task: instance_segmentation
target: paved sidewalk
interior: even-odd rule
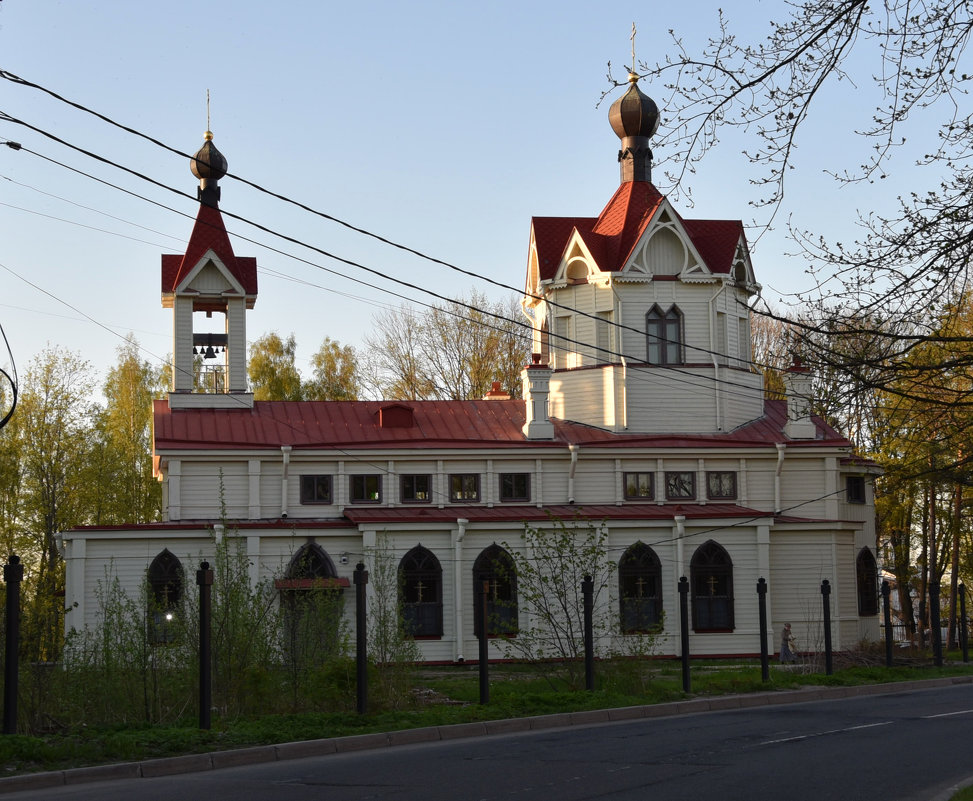
[[[973,683],[973,675],[849,687],[818,687],[796,690],[721,696],[658,704],[446,725],[396,731],[277,744],[133,762],[104,765],[0,778],[0,794],[4,793],[115,779],[147,778],[219,769],[230,767],[427,742],[449,740],[647,718],[666,717],[713,711],[799,703],[838,698],[882,694]],[[965,783],[935,801],[946,801]]]

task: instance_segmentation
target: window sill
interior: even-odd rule
[[[348,578],[340,577],[332,577],[330,578],[304,578],[278,579],[274,581],[275,588],[279,590],[307,590],[330,589],[342,589],[350,587],[350,582]]]

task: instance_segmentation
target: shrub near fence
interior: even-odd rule
[[[21,659],[18,730],[29,733],[67,731],[82,726],[139,726],[176,723],[188,725],[197,719],[199,667],[198,658],[198,601],[194,592],[186,593],[187,599],[170,609],[155,609],[147,584],[135,598],[126,593],[111,565],[96,586],[97,625],[69,632],[60,662],[40,662]],[[213,708],[224,721],[247,716],[354,709],[354,663],[348,657],[348,627],[343,615],[344,600],[336,591],[304,592],[282,607],[271,580],[251,587],[243,544],[238,538],[225,538],[215,546],[212,627]]]

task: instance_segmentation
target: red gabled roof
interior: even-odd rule
[[[593,226],[591,235],[584,238],[603,273],[620,271],[629,258],[636,244],[664,198],[650,182],[626,182],[621,185],[604,209]]]
[[[185,255],[162,255],[162,293],[171,294],[205,255],[207,251],[211,249],[240,283],[247,295],[257,295],[257,270],[255,257],[235,257],[221,214],[218,208],[201,203]]]
[[[738,245],[742,239],[745,243],[745,236],[742,222],[738,220],[710,220],[682,219],[683,224],[698,251],[711,272],[727,274],[731,272]]]
[[[475,401],[257,401],[252,408],[228,409],[181,408],[172,411],[166,401],[155,401],[154,436],[156,454],[173,449],[210,449],[279,448],[282,444],[300,448],[375,449],[432,448],[505,448],[518,447],[546,448],[577,444],[601,447],[697,448],[702,447],[765,447],[780,442],[791,442],[782,431],[786,421],[786,404],[782,401],[766,401],[764,416],[733,431],[721,434],[639,434],[617,433],[569,421],[554,420],[555,439],[527,441],[522,431],[525,420],[523,400]],[[820,420],[815,418],[818,436],[815,440],[794,440],[794,444],[811,446],[851,444]],[[382,425],[381,410],[393,406],[411,408],[413,425]]]
[[[545,280],[553,278],[562,258],[567,242],[575,228],[584,233],[590,231],[595,222],[594,218],[554,217],[532,217],[532,226],[535,245],[537,249],[540,279]]]
[[[567,217],[533,217],[532,224],[538,255],[540,280],[553,280],[571,234],[576,229],[603,272],[616,272],[622,269],[663,201],[663,196],[650,182],[637,181],[623,183],[597,218]],[[738,220],[690,220],[679,217],[681,223],[709,269],[715,273],[730,273],[738,244],[743,236],[742,222]]]

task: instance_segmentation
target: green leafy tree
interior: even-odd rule
[[[318,350],[312,357],[311,362],[313,373],[312,378],[304,383],[303,396],[309,400],[358,400],[361,392],[361,384],[359,379],[355,349],[351,345],[342,346],[336,341],[326,337]]]
[[[256,340],[250,347],[248,370],[248,376],[256,400],[303,400],[303,388],[300,374],[295,363],[297,345],[293,334],[283,340],[277,332],[271,332]]]
[[[92,419],[94,408],[90,400],[94,385],[91,366],[77,355],[61,349],[49,348],[31,361],[25,373],[23,389],[17,412],[3,432],[3,437],[12,436],[21,483],[13,517],[20,532],[16,539],[26,570],[30,602],[25,628],[24,642],[30,644],[30,659],[41,660],[56,658],[61,651],[61,614],[59,594],[63,589],[63,563],[57,547],[56,534],[87,521],[87,508],[93,489],[87,481],[88,460],[93,448]]]
[[[138,343],[130,338],[117,352],[118,361],[108,374],[104,387],[107,406],[97,417],[97,445],[92,460],[92,468],[97,474],[95,484],[98,489],[92,504],[92,523],[99,524],[143,523],[158,519],[161,511],[161,486],[153,476],[151,431],[152,421],[152,400],[162,396],[162,377],[159,370],[140,356]]]

